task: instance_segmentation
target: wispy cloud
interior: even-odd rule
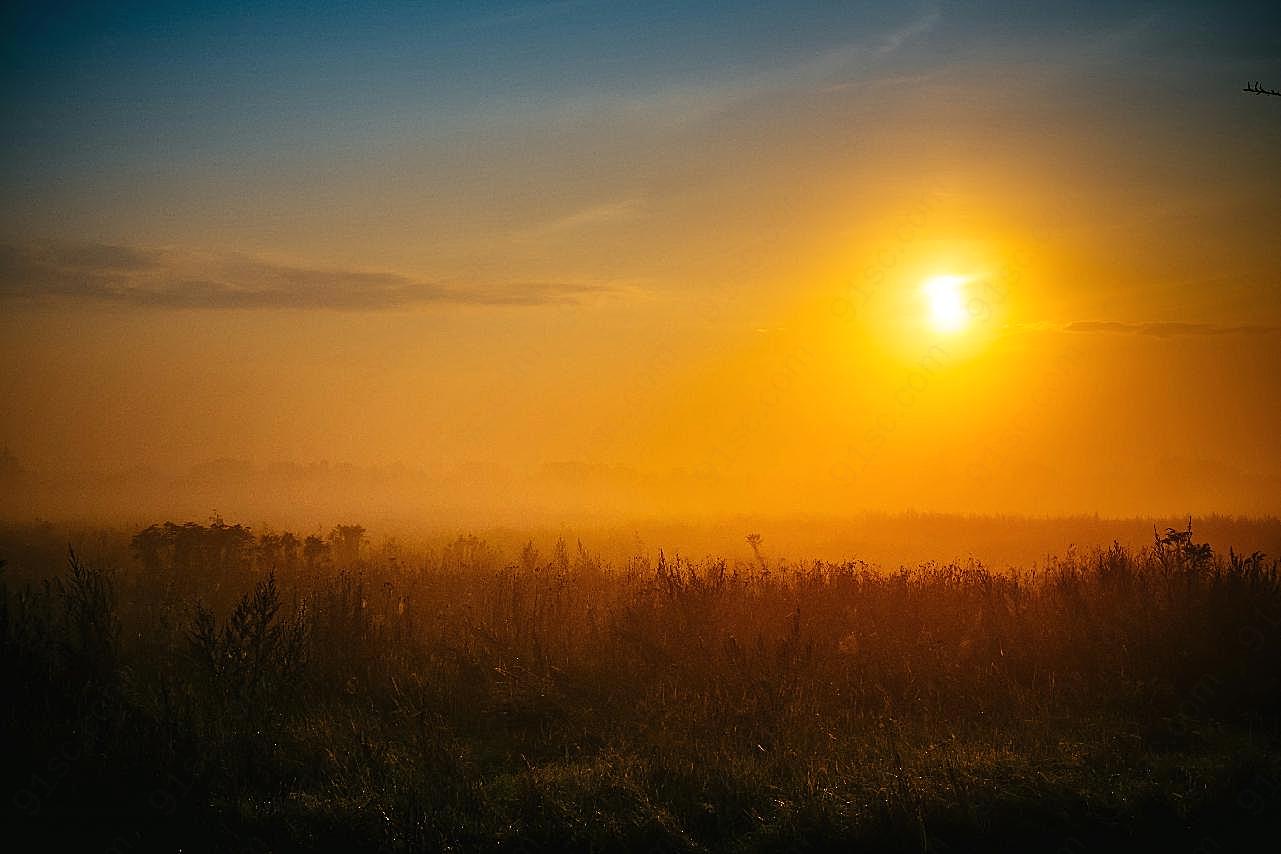
[[[644,201],[639,198],[628,198],[587,206],[550,220],[522,230],[515,235],[519,238],[533,239],[546,237],[590,227],[634,219],[644,211]]]
[[[884,35],[875,49],[875,56],[879,58],[893,53],[918,36],[928,32],[935,27],[941,18],[941,14],[935,9],[930,9],[919,16],[906,22],[903,26]]]
[[[1149,322],[1089,321],[1080,321],[1066,324],[1062,330],[1073,333],[1096,333],[1140,335],[1163,338],[1186,336],[1256,335],[1275,334],[1281,332],[1281,326],[1265,324],[1226,324],[1154,321]]]
[[[0,301],[36,303],[57,300],[177,309],[316,309],[371,311],[426,305],[528,306],[575,303],[616,290],[607,284],[544,282],[461,285],[422,280],[397,273],[284,265],[247,256],[227,255],[209,257],[104,244],[41,244],[37,245],[0,245]]]
[[[557,102],[549,111],[561,118],[574,117],[625,116],[641,121],[648,127],[686,125],[728,112],[758,99],[799,91],[833,91],[866,79],[883,62],[917,38],[933,29],[943,17],[936,9],[929,8],[893,28],[874,33],[780,64],[662,85],[657,88],[631,92],[605,92],[593,90]]]

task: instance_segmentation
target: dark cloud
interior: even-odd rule
[[[574,303],[612,289],[602,285],[543,282],[464,286],[425,281],[393,273],[299,267],[271,263],[245,256],[192,257],[105,244],[43,244],[26,246],[0,245],[0,301],[70,300],[148,307],[194,309],[289,309],[382,310],[429,304],[521,306]]]
[[[1228,325],[1208,323],[1180,322],[1129,322],[1107,321],[1080,321],[1065,325],[1064,330],[1068,332],[1081,333],[1101,333],[1142,335],[1163,338],[1181,336],[1252,335],[1272,334],[1281,332],[1281,326],[1261,324],[1232,324]]]
[[[29,248],[28,252],[44,263],[58,267],[96,272],[130,272],[155,268],[161,259],[158,253],[125,246],[91,243],[51,243]]]

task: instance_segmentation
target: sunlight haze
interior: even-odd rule
[[[5,153],[0,171],[0,392],[6,402],[0,442],[41,486],[32,510],[52,514],[75,478],[122,478],[121,498],[223,459],[257,471],[325,463],[384,472],[403,500],[428,508],[461,503],[563,508],[564,512],[929,510],[1138,513],[1275,511],[1281,472],[1276,364],[1281,364],[1279,105],[1240,93],[1241,81],[1279,71],[1276,14],[1247,4],[1231,14],[1193,4],[1092,4],[1060,9],[943,3],[751,5],[734,14],[698,7],[583,2],[173,11],[96,7],[71,17],[21,7],[5,13]],[[223,513],[262,500],[266,477],[225,494]]]

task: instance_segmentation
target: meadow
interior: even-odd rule
[[[989,569],[977,561],[897,567],[770,558],[751,540],[752,558],[691,560],[657,550],[609,560],[574,542],[503,550],[471,535],[423,549],[371,548],[363,528],[344,524],[326,536],[263,532],[218,521],[155,525],[126,535],[101,533],[70,553],[47,529],[7,527],[0,556],[0,703],[4,809],[10,834],[46,848],[88,850],[649,851],[968,850],[1242,850],[1273,834],[1281,808],[1281,587],[1277,559],[1199,543],[1191,527],[1158,530],[1147,545],[1076,550],[1028,569]]]

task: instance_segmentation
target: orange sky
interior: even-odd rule
[[[466,90],[461,65],[418,68],[413,58],[352,72],[341,57],[389,38],[370,22],[347,44],[318,24],[261,61],[285,70],[257,85],[211,46],[184,59],[217,99],[196,102],[128,72],[191,36],[175,21],[140,36],[116,21],[121,58],[94,52],[94,33],[57,35],[58,68],[9,58],[4,113],[15,120],[0,223],[0,442],[38,477],[147,468],[172,474],[213,459],[346,463],[382,469],[397,500],[624,512],[833,511],[856,508],[1028,512],[1276,512],[1281,476],[1281,242],[1274,239],[1281,207],[1281,100],[1240,93],[1244,81],[1280,73],[1276,43],[1256,36],[1263,11],[1208,30],[1195,8],[1096,10],[1067,27],[1047,13],[1006,33],[965,8],[944,4],[847,20],[826,9],[774,47],[765,35],[714,42],[715,16],[678,22],[699,62],[666,58],[662,32],[635,21],[598,21],[599,44],[571,41],[578,65],[560,68],[553,51],[578,23],[558,11],[498,23],[434,22],[433,39],[474,39],[502,55]],[[966,329],[950,334],[929,327],[921,282],[940,273],[968,277]],[[96,95],[141,113],[129,128],[102,121],[75,146],[76,102]],[[261,50],[250,22],[234,44],[244,69]],[[292,64],[280,57],[315,40],[332,52]],[[67,82],[92,55],[105,82]],[[227,507],[271,483],[261,471],[251,487],[228,488]],[[600,83],[575,85],[573,68],[596,68]],[[611,66],[612,37],[637,48]],[[429,485],[387,469],[425,472]]]

